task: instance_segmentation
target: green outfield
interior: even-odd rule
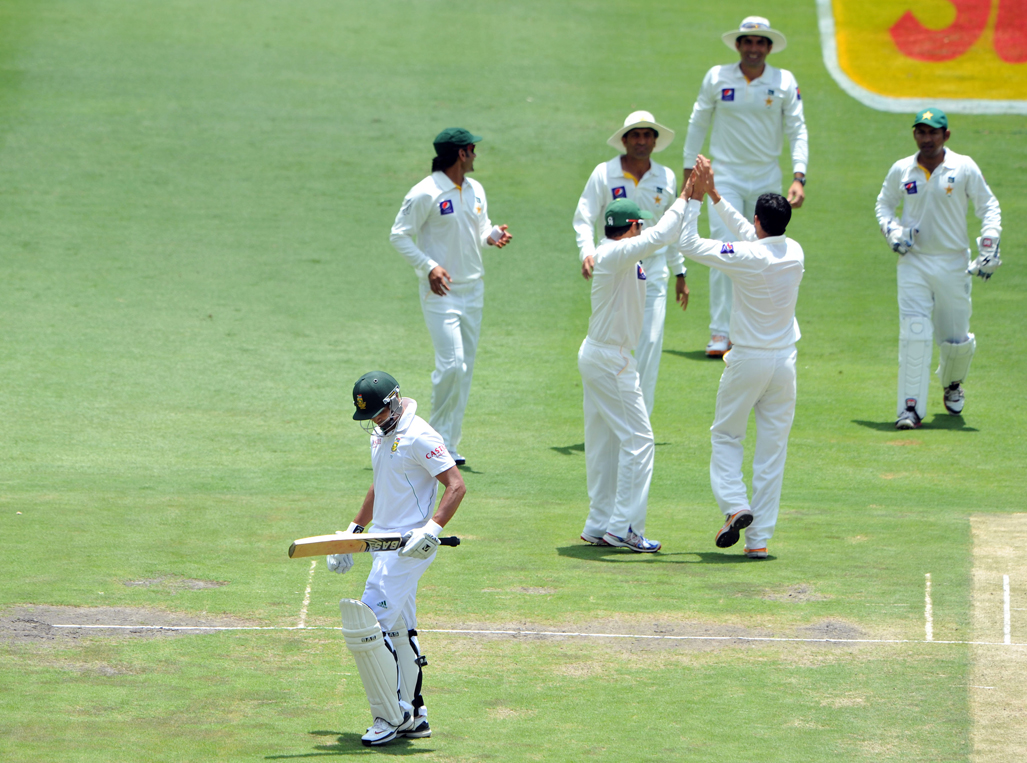
[[[5,0],[0,6],[0,759],[5,761],[282,760],[382,753],[441,761],[1017,761],[1027,754],[1023,685],[1027,677],[1027,561],[1023,320],[1027,116],[951,116],[951,147],[976,159],[1003,207],[1005,265],[989,283],[975,283],[973,327],[978,344],[962,419],[946,415],[936,388],[922,430],[893,430],[898,331],[894,258],[877,229],[873,202],[891,162],[914,151],[910,116],[873,112],[842,93],[823,67],[815,3],[538,2],[259,0]],[[653,425],[658,446],[646,532],[664,545],[653,557],[586,547],[577,539],[587,511],[578,348],[588,326],[589,288],[580,275],[570,217],[585,181],[628,111],[644,108],[678,131],[670,150],[654,158],[679,171],[689,110],[708,66],[734,60],[719,38],[749,13],[762,13],[788,35],[789,48],[769,61],[796,74],[804,97],[811,151],[807,200],[788,230],[807,252],[799,309],[799,398],[777,531],[765,563],[713,547],[720,518],[709,487],[709,432],[721,363],[703,357],[708,321],[705,268],[691,267],[688,312],[670,306]],[[369,557],[344,577],[286,555],[292,539],[346,528],[371,480],[366,437],[351,419],[351,384],[369,369],[388,369],[428,414],[433,357],[412,270],[389,245],[388,232],[405,192],[429,171],[433,135],[456,124],[482,135],[475,176],[486,187],[493,222],[509,224],[514,243],[486,254],[486,312],[462,447],[468,496],[448,529],[465,543],[445,549],[422,581],[418,608],[433,738],[366,750],[358,740],[370,721],[359,678],[337,630],[339,598],[360,596]],[[81,624],[211,628],[207,630],[58,628]]]

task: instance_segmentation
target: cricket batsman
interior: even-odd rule
[[[455,514],[466,492],[464,481],[441,436],[416,414],[417,404],[413,399],[401,397],[398,381],[385,372],[373,371],[359,378],[353,388],[354,416],[370,434],[373,482],[347,532],[362,533],[374,521],[376,531],[401,533],[410,537],[399,551],[375,552],[361,601],[343,598],[340,603],[344,639],[356,662],[374,721],[361,740],[365,746],[383,745],[397,738],[424,738],[432,736],[422,691],[422,667],[428,663],[420,651],[416,628],[416,595],[418,582],[435,557],[440,531]],[[328,568],[341,575],[353,567],[352,554],[328,555]],[[444,489],[438,508],[434,509],[440,483]]]

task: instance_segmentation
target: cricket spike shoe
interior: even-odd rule
[[[432,732],[428,722],[426,708],[422,706],[419,710],[415,711],[415,715],[412,719],[410,728],[406,730],[398,732],[399,736],[416,739],[423,738],[429,738]]]
[[[583,532],[580,536],[581,540],[593,546],[611,546],[602,536],[595,536]]]
[[[403,734],[413,726],[413,720],[410,714],[406,712],[403,722],[398,726],[393,725],[383,718],[375,718],[374,723],[361,738],[362,744],[366,746],[376,746],[385,744],[392,741]]]
[[[731,348],[731,344],[727,337],[720,335],[712,335],[705,349],[705,356],[712,358],[722,358]]]
[[[954,382],[944,389],[943,399],[945,408],[951,415],[958,416],[962,414],[965,400],[964,392],[959,382]]]
[[[747,509],[743,509],[727,517],[725,524],[718,532],[715,538],[715,545],[719,548],[727,548],[733,546],[738,542],[740,535],[739,531],[749,526],[752,522],[754,518],[752,512]]]
[[[616,536],[608,532],[604,534],[603,539],[608,545],[612,546],[629,548],[633,551],[641,553],[653,553],[659,551],[662,545],[659,541],[648,539],[630,530],[625,537]]]
[[[921,427],[921,420],[916,411],[914,406],[910,406],[900,414],[895,424],[896,430],[911,430]]]
[[[758,559],[767,559],[768,554],[767,548],[751,549],[747,547],[743,549],[743,553],[747,558]]]

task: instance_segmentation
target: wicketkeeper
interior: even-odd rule
[[[343,598],[340,603],[344,639],[356,662],[375,721],[362,738],[363,745],[382,745],[398,737],[421,738],[432,736],[422,695],[422,667],[428,663],[420,651],[416,628],[416,590],[420,578],[434,559],[441,530],[453,516],[467,491],[463,479],[441,436],[416,414],[416,401],[401,397],[398,382],[387,373],[376,371],[363,375],[353,387],[354,416],[370,434],[373,481],[361,507],[347,531],[361,534],[373,519],[376,531],[405,533],[410,538],[400,551],[375,552],[361,601]],[[354,565],[350,553],[327,556],[328,569],[344,574]],[[439,484],[445,488],[437,509],[433,513]]]

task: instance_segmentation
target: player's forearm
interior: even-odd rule
[[[362,503],[362,505],[353,519],[353,523],[366,528],[373,520],[374,492],[374,488],[372,484]]]
[[[394,247],[400,254],[415,270],[420,277],[426,278],[429,272],[439,264],[417,247],[413,239],[409,234],[393,232],[390,236],[390,241]]]
[[[436,511],[431,519],[443,528],[455,514],[466,494],[466,487],[458,468],[455,466],[437,476],[445,489]]]

